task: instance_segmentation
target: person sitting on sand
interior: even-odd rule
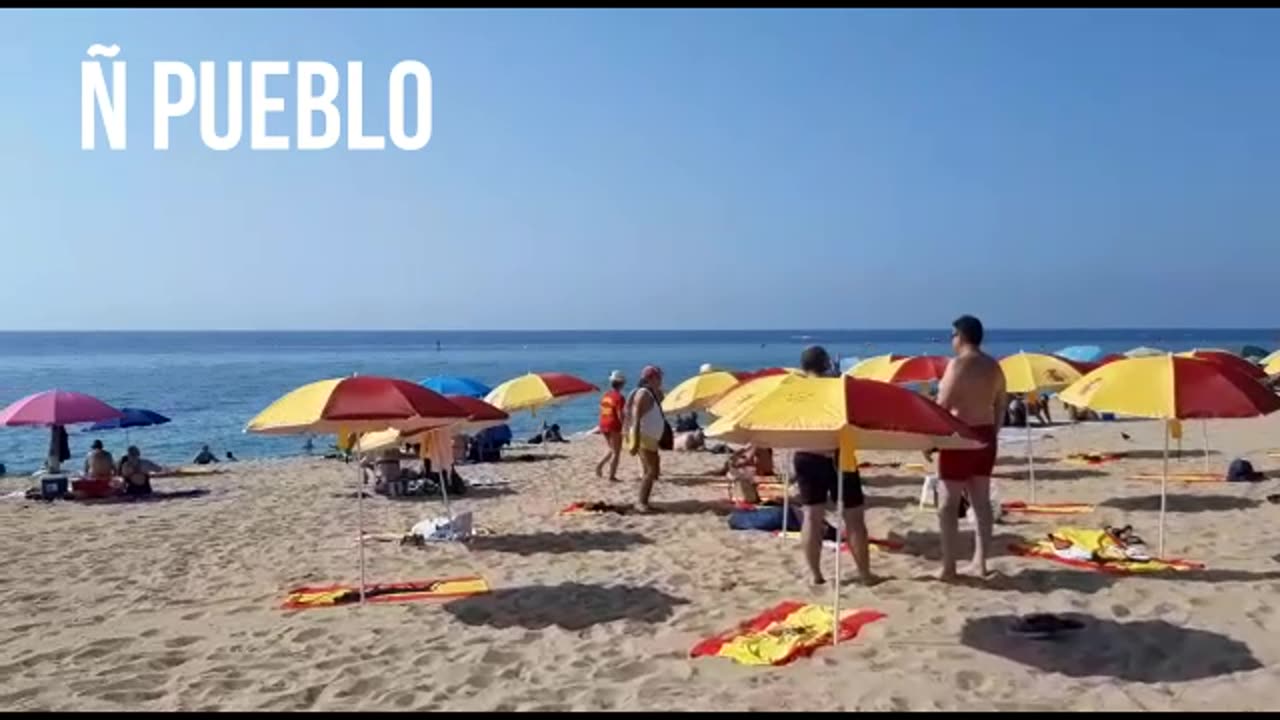
[[[731,490],[735,489],[744,502],[755,505],[761,502],[755,482],[756,472],[756,447],[750,444],[733,452],[723,469],[722,474],[727,476],[730,483]]]
[[[124,491],[126,495],[149,495],[152,491],[150,481],[152,473],[162,472],[163,468],[141,456],[139,448],[131,445],[127,450],[125,457],[121,459],[119,471],[124,481]]]
[[[218,462],[217,458],[211,451],[207,444],[202,446],[200,453],[194,458],[193,463],[199,465],[205,465]]]
[[[73,483],[73,493],[78,497],[104,497],[114,493],[113,480],[115,468],[111,454],[105,450],[101,440],[96,440],[92,443],[90,452],[86,455],[84,466],[84,478]]]

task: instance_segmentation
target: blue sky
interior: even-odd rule
[[[976,312],[992,327],[1274,326],[1280,268],[1280,14],[1271,10],[1233,11],[89,11],[0,11],[0,228],[7,272],[0,289],[3,329],[201,329],[878,328],[943,326],[959,312]],[[199,141],[197,112],[172,124],[172,151],[152,151],[150,67],[154,60],[363,60],[367,129],[386,127],[386,74],[406,57],[426,62],[434,81],[433,139],[424,151],[279,153],[207,150]],[[129,64],[129,150],[84,152],[79,148],[79,64],[91,42],[119,43]]]

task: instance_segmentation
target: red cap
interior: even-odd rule
[[[652,365],[646,365],[641,372],[641,378],[647,380],[662,377],[662,371],[659,367]]]

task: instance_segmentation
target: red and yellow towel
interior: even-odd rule
[[[811,654],[821,646],[831,644],[834,626],[831,608],[794,601],[785,601],[731,631],[699,642],[691,651],[691,657],[716,656],[728,658],[745,665],[760,666],[781,666]],[[856,637],[862,627],[887,616],[875,610],[850,610],[841,613],[839,626],[840,638],[842,642]]]
[[[1205,483],[1226,482],[1225,475],[1221,473],[1191,473],[1170,473],[1168,478],[1171,482],[1194,483]],[[1148,482],[1162,482],[1163,476],[1159,473],[1142,473],[1129,476],[1128,480]]]
[[[463,577],[394,583],[369,584],[365,586],[365,601],[369,603],[393,603],[457,598],[487,593],[491,590],[486,581],[478,576]],[[335,584],[327,586],[303,587],[292,589],[281,607],[288,610],[296,610],[359,604],[359,587]]]
[[[1031,542],[1010,545],[1010,551],[1015,554],[1030,557],[1038,557],[1069,566],[1100,572],[1119,574],[1129,574],[1203,569],[1204,564],[1173,558],[1137,560],[1124,557],[1123,547],[1117,546],[1115,539],[1104,530],[1072,527],[1056,528],[1045,538]]]

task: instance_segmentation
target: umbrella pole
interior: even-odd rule
[[[366,570],[364,519],[363,513],[364,479],[364,472],[362,464],[357,461],[356,465],[357,479],[357,501],[359,560],[360,581],[359,586],[359,602],[362,607],[365,602]]]
[[[785,470],[777,471],[778,478],[781,482],[783,495],[782,523],[783,531],[780,536],[785,547],[789,529],[789,478]],[[732,488],[732,481],[730,485]]]
[[[1165,557],[1165,518],[1167,498],[1167,483],[1169,472],[1169,442],[1168,433],[1165,433],[1163,459],[1163,470],[1161,484],[1161,497],[1159,527],[1159,558]]]
[[[1026,433],[1026,439],[1031,501],[1036,502],[1036,491],[1034,465],[1032,436],[1029,416],[1025,419]]]
[[[1210,473],[1210,454],[1209,441],[1207,433],[1207,418],[1202,421],[1202,434],[1204,442],[1204,456],[1203,460],[1204,468],[1204,472],[1206,475]]]
[[[838,645],[840,632],[840,613],[839,615],[841,578],[841,542],[846,531],[844,519],[844,488],[842,466],[838,457],[837,459],[837,535],[835,545],[835,564],[833,588],[832,613],[833,621],[832,642],[833,646]]]

